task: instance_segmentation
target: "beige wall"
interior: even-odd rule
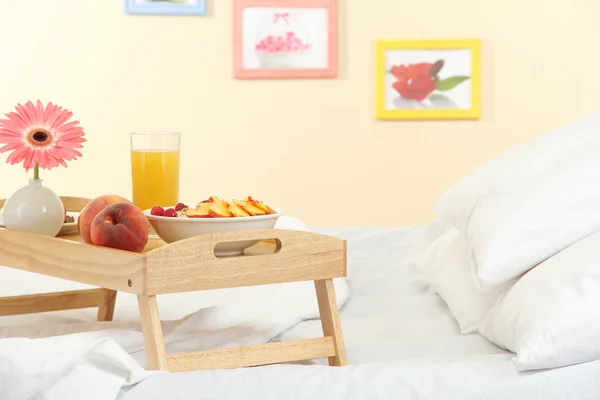
[[[46,183],[61,194],[92,196],[113,192],[130,197],[130,177],[128,132],[144,128],[181,130],[185,136],[182,158],[182,198],[190,202],[212,195],[235,197],[251,194],[283,208],[314,226],[404,225],[424,223],[432,218],[432,208],[442,191],[477,164],[512,145],[596,108],[600,97],[598,3],[590,0],[523,1],[457,0],[451,1],[341,0],[341,75],[338,80],[288,81],[236,81],[232,79],[231,0],[213,0],[209,17],[161,17],[124,15],[122,0],[0,0],[0,112],[9,112],[15,103],[39,98],[71,108],[86,128],[88,139],[83,158],[68,168],[42,172]],[[480,121],[452,122],[378,122],[373,119],[373,61],[374,41],[381,38],[453,38],[478,37],[483,40],[483,109]],[[5,165],[3,154],[0,167],[0,196],[4,197],[26,183],[27,176],[20,167]]]

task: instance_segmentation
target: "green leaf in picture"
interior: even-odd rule
[[[454,88],[461,83],[471,78],[468,76],[455,76],[453,77],[445,78],[445,79],[437,81],[436,84],[436,90],[441,91],[446,91],[450,90]]]

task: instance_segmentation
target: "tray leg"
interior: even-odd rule
[[[167,370],[167,360],[163,335],[156,297],[157,296],[150,296],[138,295],[138,304],[146,351],[148,365],[148,369],[153,370]]]
[[[329,366],[343,366],[348,364],[347,359],[346,350],[344,342],[334,286],[332,279],[314,280],[319,309],[324,337],[332,337],[335,351],[335,355],[328,358]]]
[[[99,305],[98,309],[97,320],[100,321],[113,321],[114,310],[116,301],[117,292],[114,290],[106,289],[102,289],[104,296],[104,301]]]

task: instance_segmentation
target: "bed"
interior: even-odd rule
[[[511,361],[513,355],[499,348],[478,334],[461,335],[457,323],[441,298],[433,293],[425,276],[407,260],[416,251],[424,248],[439,236],[443,229],[439,224],[432,224],[424,227],[393,229],[364,228],[328,229],[318,231],[348,240],[350,298],[343,307],[341,313],[350,366],[341,368],[330,368],[324,359],[296,365],[280,365],[234,370],[150,374],[142,376],[137,383],[126,385],[113,397],[122,400],[177,398],[182,399],[235,399],[244,398],[277,399],[367,399],[390,398],[425,399],[597,399],[600,392],[600,361],[540,372],[518,373]],[[47,328],[58,322],[63,323],[63,333],[71,333],[73,320],[64,315],[23,316],[6,321],[1,332],[3,337],[30,335],[36,337],[47,336],[39,330],[40,321],[45,321]],[[309,319],[296,324],[271,340],[284,340],[316,337],[321,334],[319,320]],[[129,352],[143,365],[143,356],[138,349],[130,348]],[[10,385],[0,377],[0,384]],[[86,325],[85,330],[93,329],[93,325]]]
[[[428,243],[438,230],[436,225],[423,228],[391,229],[327,229],[320,232],[347,239],[349,252],[349,284],[353,293],[341,313],[350,367],[329,368],[324,360],[309,363],[313,366],[301,365],[271,366],[237,370],[193,372],[170,375],[158,375],[122,391],[118,398],[122,400],[172,398],[183,399],[235,399],[244,398],[277,399],[464,399],[545,399],[597,399],[600,394],[600,361],[540,372],[517,373],[511,359],[513,355],[497,347],[478,334],[461,335],[456,322],[443,301],[430,291],[429,284],[421,272],[403,262],[407,255]],[[299,323],[274,339],[294,339],[319,336],[319,321],[309,321]]]
[[[350,366],[329,367],[324,360],[240,369],[171,373],[147,370],[134,296],[118,296],[114,322],[94,323],[95,313],[81,310],[41,315],[0,318],[0,399],[88,400],[217,399],[460,399],[595,400],[600,398],[600,207],[600,133],[600,112],[595,112],[515,147],[483,164],[448,189],[435,207],[437,221],[420,227],[319,229],[315,231],[347,240],[349,278],[334,280]],[[312,282],[172,295],[158,298],[168,353],[318,337],[322,335]],[[86,287],[65,287],[66,282],[42,280],[0,270],[0,289],[3,293],[72,290]],[[307,229],[299,219],[282,229]]]

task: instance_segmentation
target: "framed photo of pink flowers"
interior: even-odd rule
[[[479,39],[462,39],[458,40],[387,40],[376,42],[376,118],[382,120],[478,119],[480,115],[480,96],[481,78],[480,73],[481,44]]]
[[[240,79],[283,79],[306,78],[336,78],[338,71],[337,55],[338,51],[338,19],[337,0],[234,0],[233,12],[234,54],[234,77]]]

